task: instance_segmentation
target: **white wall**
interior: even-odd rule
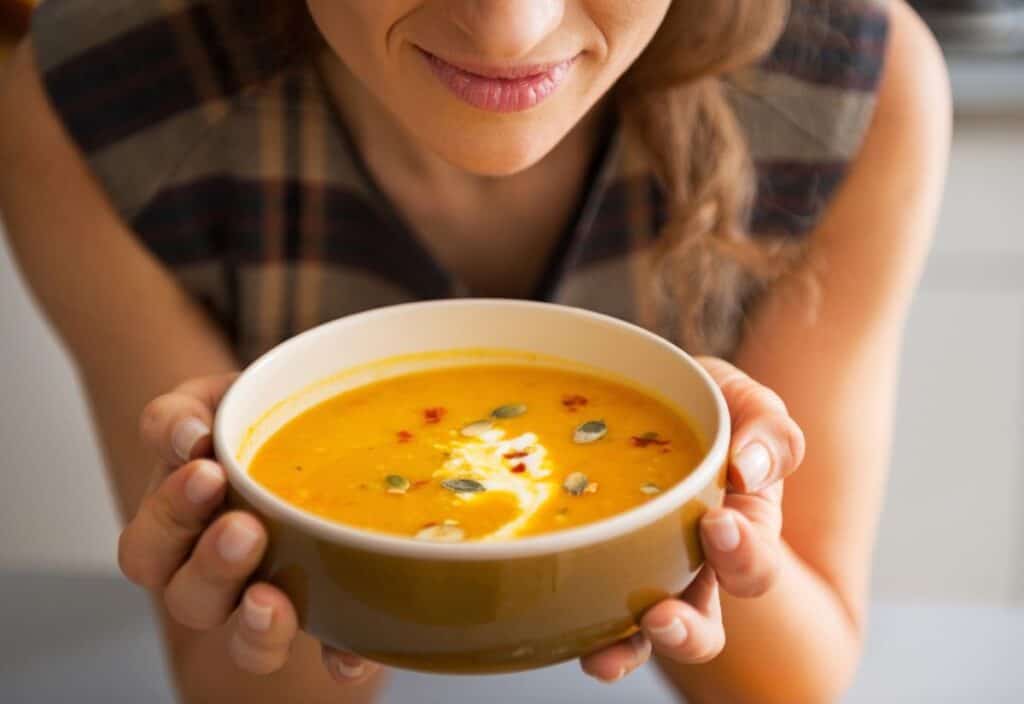
[[[0,236],[0,568],[47,568],[91,571],[115,569],[117,528],[114,506],[107,489],[85,405],[69,363],[51,331],[37,313],[15,271],[6,242]]]
[[[902,375],[895,456],[876,560],[875,594],[884,598],[1006,603],[1024,598],[1023,519],[1019,498],[1024,496],[1022,439],[1024,416],[1024,217],[1024,121],[973,119],[958,123],[948,195],[939,237],[911,318]],[[116,525],[82,400],[65,357],[29,303],[4,247],[0,247],[0,462],[0,568],[115,570]]]

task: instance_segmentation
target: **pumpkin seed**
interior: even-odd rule
[[[587,444],[595,442],[604,437],[607,433],[607,426],[603,420],[593,420],[582,424],[575,429],[573,437],[573,441],[578,444]]]
[[[473,422],[463,427],[460,432],[464,437],[479,437],[493,428],[491,421],[487,419],[482,419]]]
[[[517,417],[525,414],[527,410],[527,406],[524,404],[518,403],[520,404],[512,404],[504,405],[494,409],[490,414],[492,418],[501,419],[505,419]]]
[[[445,521],[444,523],[425,527],[416,534],[415,539],[436,542],[448,543],[461,542],[465,537],[465,532],[457,525],[453,522]]]
[[[385,478],[385,482],[388,488],[388,493],[399,494],[405,494],[410,487],[410,481],[403,476],[391,474]]]
[[[640,491],[645,494],[650,495],[655,495],[661,493],[661,488],[657,485],[651,482],[647,482],[641,487]]]
[[[574,496],[580,496],[585,492],[588,486],[589,482],[586,476],[582,473],[578,472],[574,472],[567,476],[563,483],[563,488],[570,494]]]
[[[486,487],[478,481],[471,479],[450,479],[442,482],[440,486],[456,493],[477,493],[486,491]]]

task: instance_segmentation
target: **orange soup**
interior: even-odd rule
[[[293,505],[324,518],[360,528],[434,541],[505,540],[566,529],[606,518],[650,500],[688,475],[698,464],[705,450],[682,415],[665,403],[639,389],[595,375],[551,367],[499,364],[454,367],[397,376],[344,392],[304,412],[278,430],[257,450],[248,470],[257,482]]]

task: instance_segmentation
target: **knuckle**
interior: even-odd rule
[[[193,610],[187,602],[178,596],[178,590],[172,589],[167,589],[164,594],[164,605],[170,617],[177,623],[188,628],[195,630],[205,630],[205,628],[195,617]]]
[[[212,609],[203,607],[195,591],[175,581],[165,591],[163,600],[168,613],[177,623],[193,630],[204,631],[212,629],[222,624],[225,620]]]
[[[118,541],[117,559],[119,568],[123,575],[131,582],[148,590],[156,591],[165,587],[169,576],[165,567],[161,562],[159,552],[146,545],[140,536],[137,526],[130,524],[120,535]]]
[[[726,567],[719,566],[719,577],[728,592],[737,596],[746,596],[750,590],[750,585],[758,580],[756,569],[756,562],[750,555],[736,560]]]
[[[268,643],[262,642],[244,634],[241,629],[236,629],[231,641],[231,649],[232,659],[239,668],[253,674],[262,675],[269,674],[278,670],[285,664],[288,656],[286,644]]]
[[[774,563],[758,567],[748,566],[743,570],[734,572],[727,589],[730,593],[740,598],[759,598],[769,591],[775,580],[776,569]]]
[[[189,538],[201,527],[198,523],[182,513],[175,504],[166,480],[164,485],[156,492],[147,497],[144,501],[144,507],[152,516],[163,536],[168,542],[177,542]]]
[[[129,526],[119,535],[117,557],[119,569],[128,580],[137,585],[148,588],[154,586],[154,579],[145,559],[145,553],[137,548],[133,533]]]
[[[788,416],[788,409],[781,397],[773,390],[748,378],[747,381],[737,393],[740,403],[752,409],[762,409]]]
[[[695,664],[705,664],[712,661],[720,655],[724,649],[725,645],[725,640],[724,629],[718,627],[709,636],[707,644],[694,659]]]
[[[152,443],[156,441],[161,426],[174,404],[174,394],[164,394],[149,401],[144,407],[140,415],[139,426],[140,435],[144,441]]]
[[[751,379],[743,372],[733,367],[729,367],[728,369],[720,372],[719,384],[723,391],[733,399],[737,399],[747,392],[753,383]]]

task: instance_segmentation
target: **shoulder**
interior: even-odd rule
[[[233,110],[239,96],[277,74],[284,64],[284,56],[274,45],[277,38],[241,0],[48,0],[42,4],[33,21],[30,38],[38,81],[50,111],[120,213],[129,221],[166,180]]]
[[[889,39],[877,94],[877,103],[861,149],[852,164],[851,178],[856,177],[846,193],[847,198],[864,201],[865,206],[878,195],[877,188],[886,188],[912,199],[938,200],[943,186],[952,128],[952,100],[947,70],[941,50],[927,26],[907,4],[899,0],[891,3]],[[868,191],[856,188],[867,183],[877,184]]]
[[[901,0],[890,2],[890,31],[884,65],[878,90],[877,108],[868,133],[878,141],[884,141],[898,154],[909,158],[913,164],[923,167],[927,161],[944,155],[951,130],[951,94],[945,61],[935,38],[916,12]]]
[[[948,77],[941,51],[927,27],[908,5],[901,1],[890,3],[890,34],[874,112],[862,146],[851,165],[850,172],[811,237],[811,248],[822,255],[829,272],[825,285],[855,304],[849,314],[866,325],[867,321],[897,323],[904,319],[912,296],[921,275],[936,228],[946,174],[952,127],[952,103]]]

